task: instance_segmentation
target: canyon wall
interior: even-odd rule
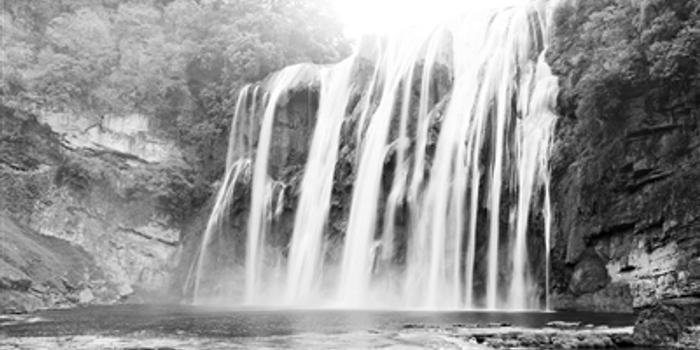
[[[603,311],[630,311],[668,302],[697,302],[700,295],[700,118],[700,6],[694,1],[596,1],[562,1],[555,17],[553,43],[548,56],[562,88],[559,103],[560,114],[552,162],[555,219],[552,256],[554,308]]]

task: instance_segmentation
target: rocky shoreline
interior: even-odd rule
[[[531,328],[513,327],[509,325],[498,325],[474,326],[456,325],[450,328],[428,327],[431,331],[465,339],[472,344],[482,345],[490,349],[592,349],[636,348],[643,347],[670,349],[700,349],[700,327],[694,326],[683,329],[679,334],[678,338],[664,343],[651,344],[638,333],[637,327],[615,327],[584,325],[580,323],[562,322],[551,322],[542,328]],[[424,329],[425,326],[407,325],[411,329]]]
[[[234,309],[165,305],[131,305],[77,308],[70,310],[52,310],[24,314],[0,315],[0,349],[205,349],[258,348],[270,349],[285,348],[368,348],[511,349],[664,349],[700,349],[700,328],[695,318],[700,312],[692,307],[691,301],[677,301],[673,304],[665,304],[640,312],[635,322],[633,314],[579,314],[565,313],[469,314],[371,311],[357,312],[329,310],[325,311]]]
[[[325,334],[305,333],[290,335],[259,337],[243,337],[225,338],[195,337],[178,334],[171,336],[163,336],[144,333],[138,333],[131,336],[97,336],[91,335],[48,337],[8,337],[0,342],[0,350],[48,348],[57,349],[139,349],[144,350],[167,349],[237,349],[254,348],[277,349],[293,347],[310,349],[341,348],[353,347],[358,348],[412,349],[425,348],[456,349],[583,349],[648,348],[644,345],[635,343],[635,327],[615,327],[584,325],[579,323],[551,322],[542,328],[526,328],[500,324],[478,325],[454,325],[450,327],[415,324],[407,324],[399,331],[376,330],[335,334]],[[685,331],[677,341],[653,348],[674,349],[697,349],[700,342],[700,327],[695,326]]]

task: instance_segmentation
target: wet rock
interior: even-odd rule
[[[504,322],[494,322],[486,324],[486,327],[491,328],[506,327],[510,327],[511,325],[510,323]]]
[[[554,348],[561,349],[576,349],[582,347],[581,341],[576,336],[565,334],[561,334],[551,337],[551,344]]]
[[[631,328],[617,329],[597,328],[584,330],[576,329],[530,329],[510,328],[497,332],[489,332],[489,328],[466,330],[467,335],[481,343],[492,348],[515,349],[523,348],[534,349],[552,348],[559,349],[607,348],[613,348],[617,346],[631,345],[622,341],[627,336],[631,336]]]
[[[454,328],[477,328],[478,326],[478,324],[471,324],[459,323],[455,323],[451,325]]]
[[[610,335],[611,340],[615,346],[623,348],[627,347],[631,347],[635,346],[635,342],[633,336],[633,334],[623,333],[615,333]]]
[[[633,339],[635,344],[647,346],[667,345],[678,341],[680,337],[692,321],[689,315],[689,310],[677,305],[667,305],[661,304],[642,311],[639,315],[634,327],[634,334]]]
[[[577,329],[582,327],[582,323],[580,322],[576,322],[556,321],[551,321],[546,324],[546,327],[549,327],[559,329]]]
[[[485,345],[494,348],[501,349],[505,348],[506,349],[510,349],[517,348],[521,346],[521,342],[516,339],[489,338],[482,343]]]
[[[521,341],[522,346],[535,348],[541,346],[551,343],[551,341],[548,335],[539,333],[533,333],[529,334],[525,333],[519,337],[520,343]]]
[[[554,348],[567,349],[594,348],[608,348],[615,347],[616,345],[609,335],[592,333],[588,334],[577,334],[563,334],[552,336],[551,344]]]
[[[402,327],[402,328],[407,329],[420,329],[427,328],[427,325],[423,324],[414,323],[410,323],[408,324],[404,324]]]

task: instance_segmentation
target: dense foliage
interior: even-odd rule
[[[180,142],[189,152],[191,163],[199,162],[205,169],[224,155],[213,154],[217,149],[213,143],[225,136],[235,92],[243,83],[255,81],[286,65],[303,61],[324,62],[339,60],[346,52],[345,44],[325,2],[316,0],[227,0],[197,1],[193,0],[99,1],[73,0],[6,0],[1,13],[2,50],[0,54],[0,95],[3,103],[17,108],[38,110],[47,109],[85,113],[96,117],[108,113],[142,113],[152,116],[163,131]],[[212,178],[218,175],[215,167],[205,175]]]
[[[604,187],[601,183],[612,186],[619,179],[614,164],[623,164],[630,138],[646,133],[661,135],[660,130],[677,131],[666,136],[660,150],[662,157],[670,159],[688,152],[690,135],[698,129],[700,98],[700,3],[696,0],[563,0],[555,13],[553,42],[548,56],[555,73],[561,77],[560,113],[565,117],[560,121],[559,138],[564,145],[555,155],[565,161],[555,161],[554,173],[562,171],[575,160],[590,181],[583,186],[592,190],[587,193],[599,193]],[[595,197],[591,202],[601,205]]]
[[[560,113],[564,116],[559,123],[558,146],[554,155],[553,170],[555,177],[565,173],[578,173],[575,178],[582,182],[575,192],[580,194],[579,212],[592,217],[606,213],[612,204],[614,191],[635,191],[643,188],[645,179],[652,170],[648,166],[656,163],[673,168],[680,162],[692,163],[691,155],[698,144],[693,141],[700,133],[700,4],[697,0],[562,0],[554,19],[555,31],[549,56],[554,72],[561,77]]]
[[[564,83],[564,95],[561,100],[563,109],[570,116],[592,123],[604,124],[618,122],[624,117],[623,109],[625,100],[645,94],[657,104],[651,109],[657,109],[679,96],[700,88],[700,2],[693,0],[569,0],[563,1],[555,16],[556,40],[551,51],[574,58],[566,61],[553,57],[554,67],[558,74],[573,77]]]

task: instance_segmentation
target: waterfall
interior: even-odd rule
[[[526,101],[529,105],[522,106],[525,114],[518,122],[516,132],[517,144],[517,177],[518,185],[517,212],[515,232],[515,241],[512,258],[512,275],[509,294],[510,308],[521,309],[527,308],[526,291],[521,288],[528,284],[526,272],[527,258],[526,243],[529,215],[537,178],[541,181],[540,186],[548,184],[547,174],[543,172],[548,165],[542,161],[549,158],[547,154],[556,118],[551,112],[552,97],[556,95],[558,87],[556,78],[552,77],[541,54],[538,64],[537,75],[533,83],[532,96]],[[546,247],[548,250],[548,232],[545,232]],[[549,214],[545,211],[545,220],[548,221]],[[547,211],[548,199],[543,210]]]
[[[192,285],[194,302],[201,302],[200,288],[209,247],[215,235],[222,232],[224,219],[229,210],[235,192],[236,184],[241,176],[248,173],[251,165],[250,156],[251,148],[246,149],[243,143],[244,130],[241,126],[243,117],[247,115],[249,124],[254,116],[255,94],[252,100],[252,112],[246,115],[245,111],[251,86],[246,84],[240,91],[237,98],[236,107],[231,123],[228,144],[225,173],[223,181],[218,190],[212,211],[209,217],[195,261],[189,272],[185,285]]]
[[[525,5],[461,15],[455,21],[397,32],[383,38],[368,38],[350,57],[335,65],[296,65],[285,68],[258,85],[241,88],[232,122],[224,178],[190,273],[195,301],[200,294],[214,235],[220,232],[240,176],[252,172],[243,269],[244,293],[234,297],[234,304],[304,306],[330,305],[345,308],[387,307],[434,309],[536,309],[548,306],[551,209],[548,162],[556,117],[554,111],[558,85],[545,60],[548,20],[537,7]],[[269,164],[275,136],[276,117],[294,90],[312,89],[318,88],[318,109],[314,112],[315,121],[299,186],[286,187],[284,175],[271,173]],[[347,194],[334,192],[341,148],[351,158],[353,183]],[[292,230],[275,228],[288,206],[284,206],[288,194],[297,195]],[[348,222],[341,234],[329,229],[332,202],[343,208],[340,224]],[[542,257],[529,249],[543,240]],[[542,223],[543,230],[533,231],[532,219]],[[258,105],[263,119],[255,119]],[[537,272],[544,270],[544,282]]]
[[[321,91],[317,120],[301,187],[301,196],[298,203],[291,241],[287,271],[286,300],[287,304],[298,304],[311,301],[317,292],[314,287],[318,282],[322,266],[321,250],[323,243],[323,234],[330,206],[331,192],[333,185],[333,176],[337,159],[341,127],[344,119],[350,93],[351,74],[355,64],[355,56],[352,56],[336,66],[322,69],[320,73]]]
[[[377,108],[369,118],[367,128],[359,150],[360,156],[356,178],[354,185],[348,226],[344,242],[342,262],[340,267],[337,303],[344,307],[358,307],[365,303],[369,292],[372,269],[374,236],[377,214],[377,207],[380,191],[380,185],[384,162],[388,149],[387,139],[397,94],[397,90],[401,82],[412,70],[421,47],[420,41],[411,35],[406,35],[396,40],[389,40],[382,61],[377,63],[384,74],[377,75],[382,80],[382,88]]]
[[[307,65],[295,65],[286,68],[275,74],[270,82],[270,87],[259,135],[253,173],[250,214],[248,224],[245,266],[245,304],[261,303],[259,296],[263,287],[260,281],[264,271],[266,233],[271,211],[270,199],[273,195],[272,191],[274,187],[268,173],[268,164],[274,119],[279,99],[292,88],[303,82],[308,82],[314,74],[314,70]]]
[[[417,226],[419,224],[418,217],[420,211],[419,200],[424,178],[425,158],[430,123],[435,117],[435,112],[430,113],[430,109],[436,103],[429,98],[434,91],[430,88],[433,83],[433,71],[437,62],[441,47],[445,40],[446,28],[436,28],[428,42],[422,68],[418,114],[416,126],[416,140],[413,159],[413,171],[409,188],[407,201],[410,207],[410,224]],[[427,230],[419,230],[414,227],[412,231],[412,242],[408,252],[409,256],[407,263],[407,269],[404,288],[407,292],[405,304],[411,305],[419,302],[422,298],[423,282],[424,276],[425,256],[424,251],[414,248],[427,246],[428,234]]]

